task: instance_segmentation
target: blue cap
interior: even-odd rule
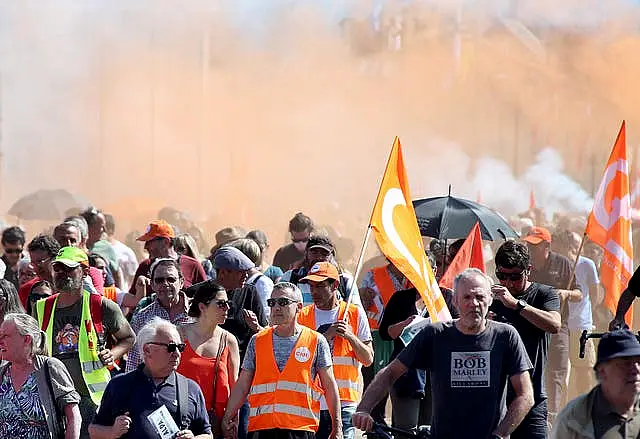
[[[237,248],[229,246],[223,246],[216,251],[214,255],[214,260],[213,262],[214,268],[219,269],[221,268],[236,271],[246,271],[255,267],[254,263],[243,253]]]
[[[636,335],[628,329],[611,331],[602,336],[598,346],[596,366],[605,361],[615,358],[640,356],[640,343]]]

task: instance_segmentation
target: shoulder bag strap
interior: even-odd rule
[[[215,410],[217,379],[219,369],[220,359],[223,350],[226,346],[227,333],[223,332],[220,338],[217,352],[216,357],[216,361],[214,373],[213,384],[212,410]]]

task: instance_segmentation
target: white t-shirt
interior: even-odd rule
[[[270,313],[270,309],[267,305],[267,299],[271,297],[272,292],[274,284],[272,280],[267,276],[259,272],[249,277],[245,283],[246,284],[251,284],[255,286],[263,306],[265,315],[268,320]]]
[[[339,306],[338,306],[331,310],[321,310],[314,306],[315,315],[316,329],[325,324],[332,324],[338,320]],[[363,342],[371,341],[372,339],[371,333],[367,318],[362,306],[357,306],[358,314],[358,328],[356,336]],[[328,408],[324,397],[321,398],[321,410],[327,410]],[[358,403],[351,402],[342,402],[341,407],[354,406]],[[333,358],[333,343],[330,342],[330,345]]]
[[[593,330],[592,307],[590,299],[590,285],[600,283],[596,267],[593,261],[587,257],[580,256],[577,263],[575,275],[577,284],[580,288],[583,294],[583,299],[578,302],[569,302],[569,315],[567,325],[570,330]]]
[[[111,244],[116,254],[119,266],[125,276],[123,280],[123,291],[129,291],[130,287],[126,281],[126,279],[132,279],[136,272],[138,266],[138,262],[135,254],[133,250],[121,242],[116,240]]]

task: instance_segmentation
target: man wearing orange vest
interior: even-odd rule
[[[331,345],[335,379],[338,385],[341,405],[342,428],[345,439],[354,439],[355,431],[351,419],[356,407],[362,396],[361,390],[362,386],[360,370],[362,365],[369,366],[373,361],[373,353],[371,333],[365,312],[363,308],[338,299],[339,274],[336,266],[328,262],[318,262],[309,270],[308,275],[299,281],[309,283],[313,303],[303,308],[298,317],[299,323],[324,334]],[[317,439],[327,439],[331,430],[331,420],[326,407],[322,407],[319,431],[315,434]]]
[[[379,335],[378,329],[384,311],[392,295],[397,291],[404,290],[410,288],[410,284],[400,270],[398,269],[387,259],[388,264],[373,268],[366,273],[360,284],[361,299],[363,306],[366,311],[369,324],[371,330],[374,353],[374,361],[372,366],[362,368],[363,381],[365,390],[378,372],[388,364],[394,346],[393,341],[383,340]],[[372,411],[372,416],[377,423],[385,423],[385,413],[387,398],[385,397]]]
[[[298,287],[288,282],[282,282],[275,285],[267,302],[271,309],[270,318],[273,326],[264,329],[250,339],[243,362],[241,372],[231,392],[222,422],[222,428],[225,438],[237,438],[238,412],[248,395],[250,409],[248,430],[250,439],[313,439],[320,423],[320,400],[323,389],[335,426],[330,437],[334,439],[342,439],[342,424],[340,414],[338,389],[333,373],[330,349],[327,340],[318,333],[297,323],[297,317],[302,307],[302,294]]]

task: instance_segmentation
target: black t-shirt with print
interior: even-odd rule
[[[491,304],[490,310],[500,317],[500,321],[508,323],[514,327],[520,335],[534,368],[532,376],[532,383],[536,402],[546,399],[544,372],[546,366],[550,339],[550,334],[532,324],[515,310],[506,307],[500,302],[496,300]],[[545,311],[559,311],[560,307],[559,298],[555,290],[549,286],[536,283],[533,283],[520,295],[515,299],[523,300],[530,306]],[[511,387],[508,396],[508,402],[512,394]]]
[[[82,312],[82,300],[80,299],[70,306],[64,308],[57,305],[53,315],[52,348],[52,356],[59,359],[64,363],[72,378],[76,389],[81,396],[88,396],[89,392],[84,382],[78,352],[78,342]],[[102,299],[102,321],[105,338],[119,331],[121,327],[125,325],[126,321],[118,305],[114,301]]]

